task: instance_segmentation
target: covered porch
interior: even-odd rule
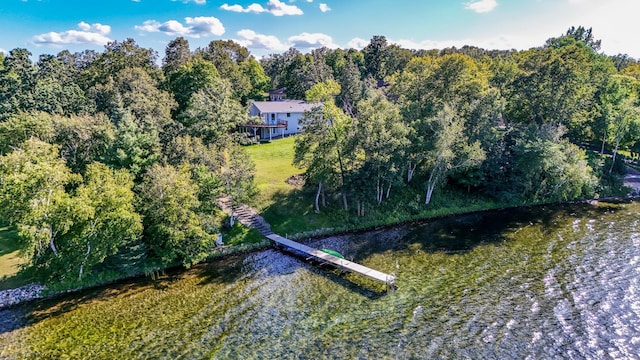
[[[266,139],[270,140],[274,137],[285,137],[285,130],[287,126],[286,120],[285,122],[278,121],[277,123],[271,124],[247,124],[240,126],[240,132],[247,132],[251,133],[256,140]]]

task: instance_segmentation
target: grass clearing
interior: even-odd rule
[[[256,172],[255,183],[260,193],[253,200],[251,205],[259,211],[275,232],[285,235],[313,229],[329,227],[334,223],[330,217],[324,214],[316,214],[313,210],[313,204],[309,196],[302,187],[289,184],[285,181],[290,177],[305,172],[293,165],[294,147],[296,137],[293,136],[247,147],[247,151],[256,165]]]
[[[328,199],[329,206],[322,209],[321,213],[315,213],[313,203],[316,190],[286,183],[287,178],[304,172],[292,165],[294,152],[295,136],[257,145],[249,146],[247,150],[256,165],[256,175],[255,180],[259,193],[250,204],[256,208],[270,225],[274,232],[286,236],[319,230],[320,233],[351,230],[383,225],[415,219],[441,216],[479,210],[509,206],[481,195],[459,191],[436,191],[429,207],[424,205],[424,195],[421,190],[407,187],[378,206],[367,206],[365,218],[357,216],[354,211],[343,211],[338,198]]]
[[[255,182],[260,194],[252,201],[252,205],[260,211],[274,203],[277,199],[276,194],[288,194],[296,190],[295,186],[285,183],[290,176],[302,173],[303,171],[292,164],[293,158],[295,137],[287,137],[287,138],[275,140],[268,143],[254,145],[247,147],[247,151],[256,165],[256,173]]]
[[[0,224],[0,290],[18,287],[27,284],[31,280],[19,272],[20,266],[26,262],[26,260],[18,255],[18,235],[16,229],[5,224]]]
[[[2,226],[0,229],[0,277],[9,275],[10,276],[18,272],[18,266],[21,262],[18,256],[18,236],[16,230],[8,226]]]

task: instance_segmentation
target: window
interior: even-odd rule
[[[287,113],[286,115],[287,117],[291,117],[291,113]]]

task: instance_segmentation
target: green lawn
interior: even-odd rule
[[[18,239],[17,232],[11,227],[2,224],[0,227],[0,290],[17,287],[28,283],[29,279],[19,275],[19,265],[23,264],[26,261],[18,256]]]
[[[289,194],[298,188],[285,182],[290,176],[302,173],[303,171],[292,165],[295,136],[282,139],[274,140],[268,143],[254,145],[247,147],[247,151],[253,160],[256,166],[256,173],[255,182],[260,194],[252,201],[252,205],[259,209],[263,209],[273,204],[275,200],[273,195],[280,194]]]
[[[324,208],[320,214],[315,213],[313,205],[315,189],[291,185],[284,182],[291,176],[303,173],[303,170],[297,168],[292,165],[295,137],[291,137],[251,146],[246,149],[256,165],[256,176],[255,180],[259,193],[251,202],[252,206],[258,210],[275,232],[284,236],[313,230],[330,228],[336,231],[349,230],[398,222],[412,219],[433,217],[505,206],[481,195],[455,191],[437,191],[430,206],[423,206],[423,191],[407,187],[380,206],[368,206],[366,217],[358,217],[353,210],[346,212],[342,209],[339,199],[328,199],[331,203],[330,207]]]
[[[255,182],[259,193],[250,204],[257,209],[270,224],[275,232],[285,235],[313,229],[329,227],[334,223],[326,214],[315,214],[313,210],[313,195],[306,194],[301,186],[290,185],[286,181],[290,176],[302,174],[304,171],[292,165],[294,150],[295,136],[247,147],[247,150],[256,165],[256,175]]]

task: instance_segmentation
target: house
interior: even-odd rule
[[[255,137],[259,136],[260,139],[269,139],[295,134],[301,131],[300,119],[302,119],[304,112],[309,111],[321,104],[315,103],[308,103],[302,100],[290,100],[286,99],[285,89],[278,89],[270,92],[270,98],[272,101],[252,101],[249,108],[250,117],[259,117],[261,121],[257,123],[243,125],[241,130],[248,131]]]
[[[286,98],[286,87],[269,91],[269,101],[276,101],[285,100]]]

